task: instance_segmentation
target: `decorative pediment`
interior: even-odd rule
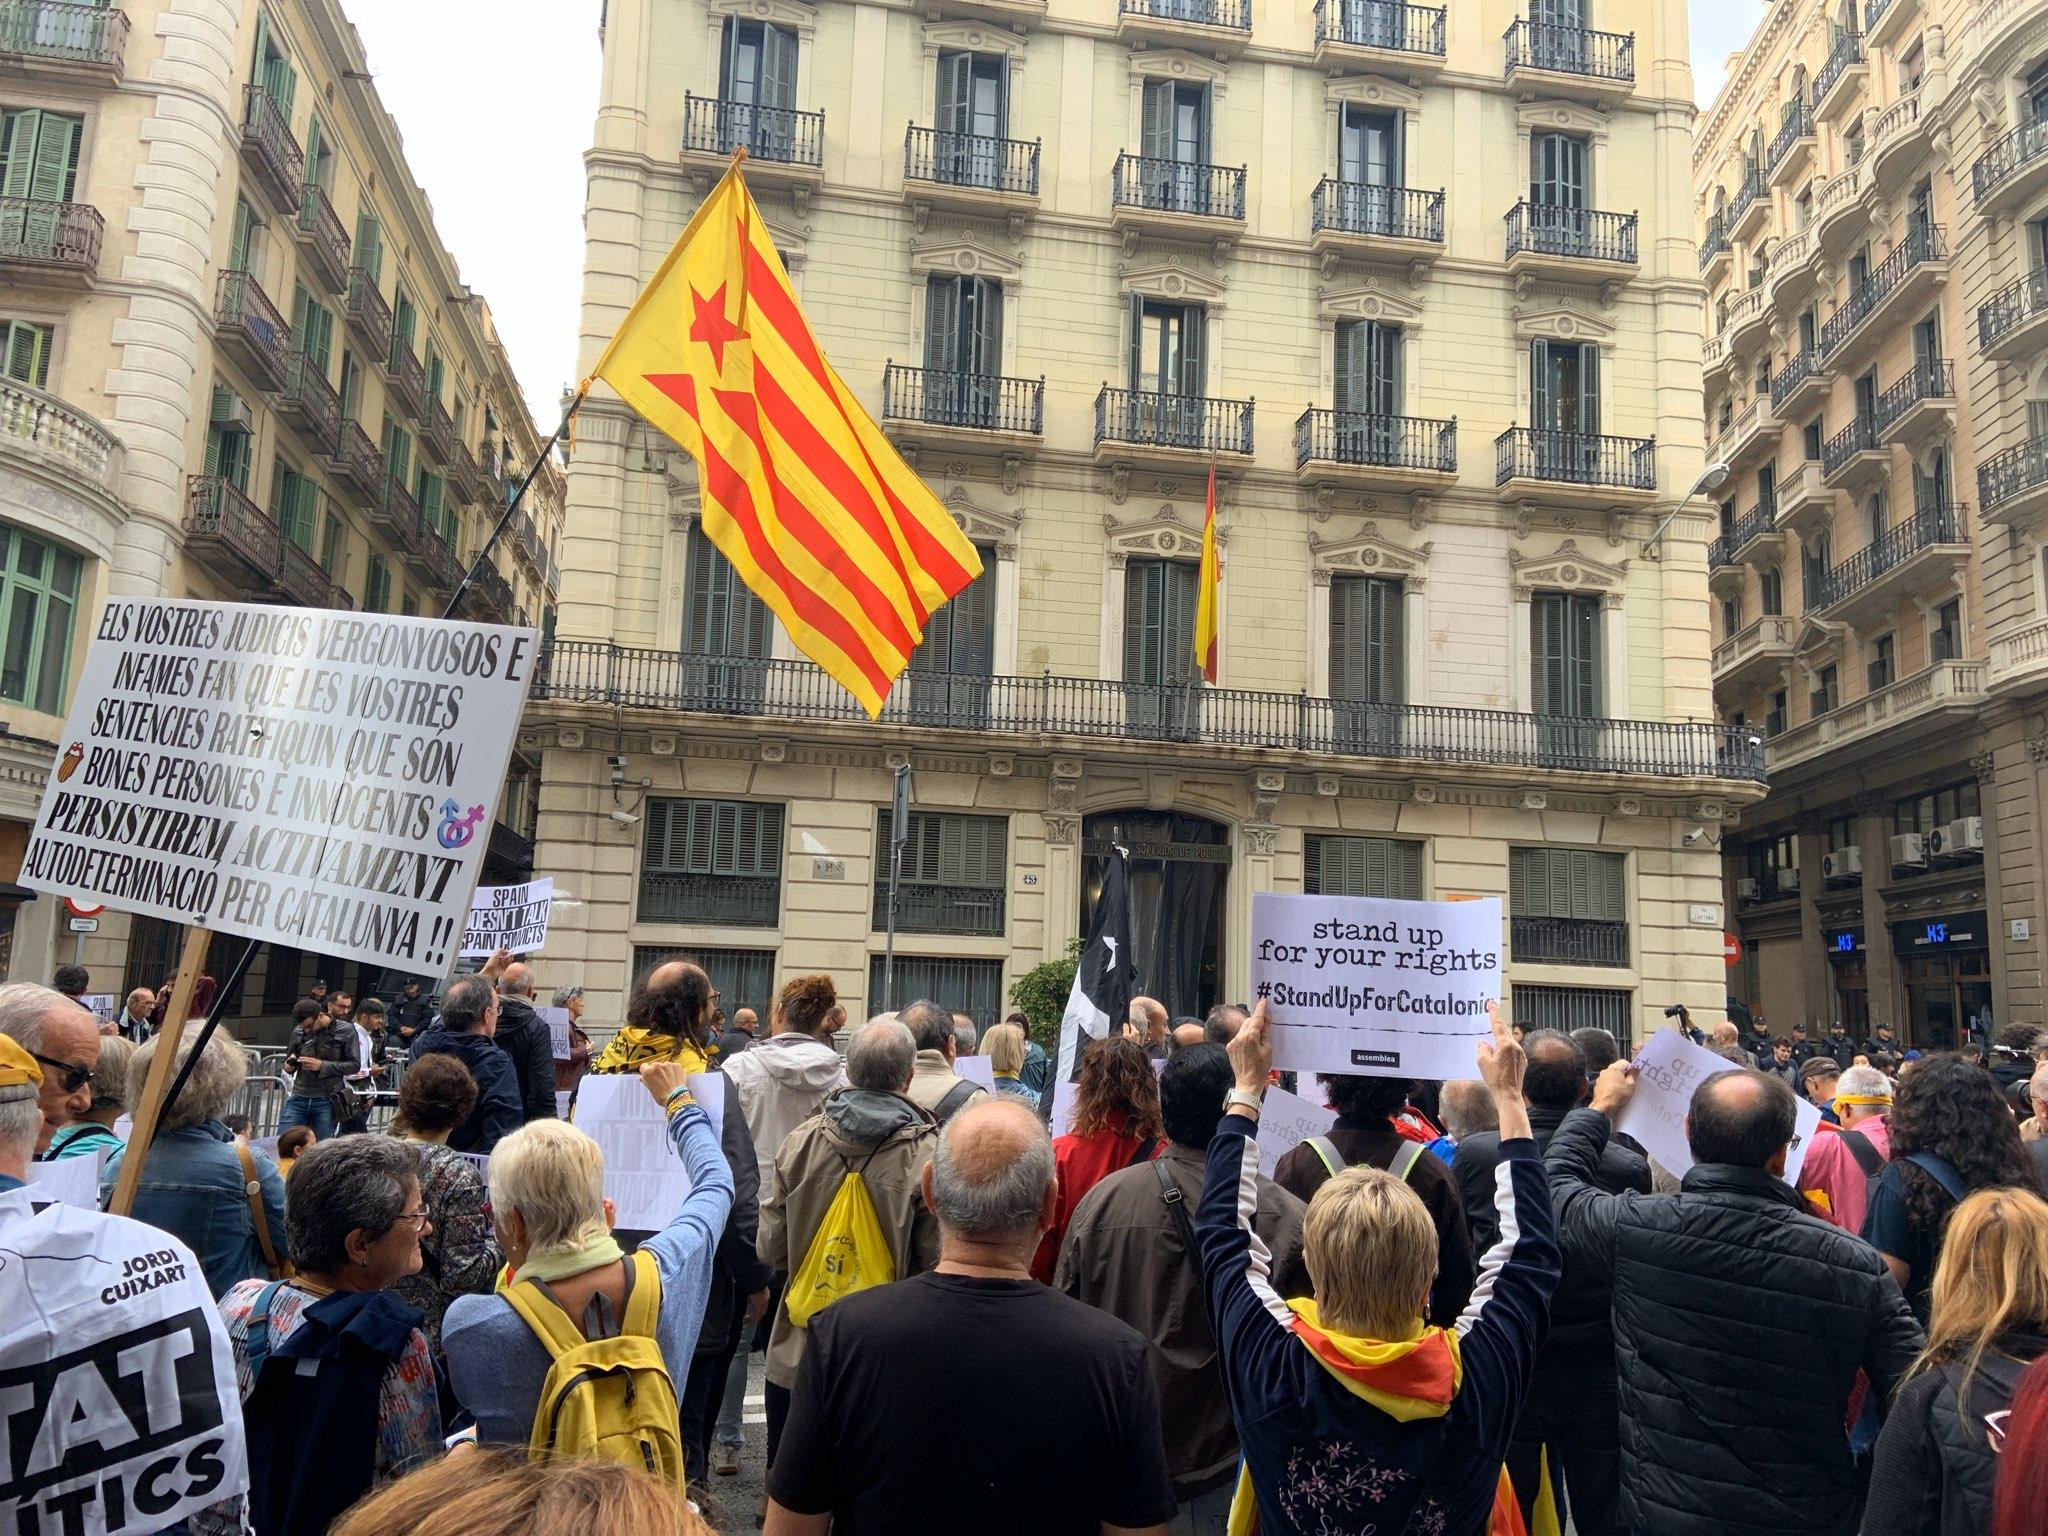
[[[1020,282],[1022,274],[1021,262],[968,236],[950,234],[946,237],[911,244],[911,265],[913,272],[925,275],[965,275],[986,277],[1007,285]]]
[[[1138,520],[1120,520],[1106,514],[1103,521],[1111,566],[1120,568],[1130,556],[1199,561],[1202,547],[1201,514],[1185,515],[1171,503],[1162,503],[1151,517]],[[1228,549],[1229,531],[1219,512],[1216,538],[1219,548]]]
[[[1405,330],[1420,330],[1425,312],[1421,305],[1393,295],[1368,279],[1340,289],[1325,288],[1320,297],[1319,314],[1323,321],[1352,320],[1372,320],[1398,325]]]
[[[1513,587],[1517,598],[1527,598],[1537,589],[1603,593],[1611,603],[1619,603],[1629,564],[1626,560],[1611,564],[1590,558],[1581,552],[1575,540],[1566,539],[1548,556],[1530,557],[1511,549],[1508,556]]]
[[[707,11],[715,26],[728,17],[765,21],[795,32],[802,38],[809,39],[815,31],[817,11],[815,6],[796,0],[711,0]]]
[[[1518,124],[1524,133],[1560,131],[1588,136],[1597,142],[1605,141],[1611,123],[1605,113],[1582,105],[1562,100],[1540,100],[1523,103],[1518,108]]]
[[[1815,661],[1839,660],[1841,639],[1845,628],[1841,625],[1824,622],[1809,614],[1801,621],[1793,651],[1810,673],[1812,669],[1810,662]]]
[[[1325,87],[1326,103],[1332,107],[1353,103],[1414,113],[1421,110],[1423,97],[1420,91],[1382,76],[1363,75],[1340,77],[1327,81]]]
[[[1219,99],[1224,95],[1229,75],[1228,67],[1219,61],[1182,50],[1145,50],[1134,51],[1128,62],[1129,75],[1134,84],[1154,79],[1167,79],[1208,84],[1213,99]]]
[[[986,23],[966,22],[933,22],[924,27],[926,56],[933,56],[942,51],[960,51],[1008,56],[1020,61],[1026,51],[1025,36]]]
[[[956,484],[950,487],[942,499],[955,524],[971,543],[994,545],[1000,559],[1014,559],[1023,517],[1023,507],[1007,510],[983,507],[975,503],[964,485]]]
[[[1565,303],[1552,302],[1541,305],[1518,304],[1515,308],[1515,333],[1518,340],[1525,341],[1540,338],[1568,341],[1591,341],[1611,345],[1616,338],[1616,326],[1612,321],[1595,316]]]
[[[1426,542],[1411,550],[1382,537],[1377,523],[1368,520],[1354,538],[1326,542],[1312,530],[1308,538],[1313,580],[1319,585],[1327,583],[1332,573],[1346,572],[1401,580],[1408,589],[1419,589],[1424,585],[1432,543]]]
[[[794,274],[802,270],[806,261],[810,226],[802,221],[798,210],[769,203],[759,205],[771,239],[787,270]]]
[[[1222,306],[1228,287],[1221,278],[1195,271],[1169,258],[1152,264],[1126,266],[1120,269],[1120,286],[1123,292],[1179,303],[1198,303],[1214,308]]]

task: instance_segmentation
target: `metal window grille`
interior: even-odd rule
[[[1002,961],[995,959],[966,959],[953,957],[907,956],[899,953],[894,957],[895,974],[891,1005],[898,1010],[912,1000],[927,999],[950,1011],[968,1014],[981,1029],[1002,1019]],[[883,989],[884,955],[876,954],[870,956],[868,995],[871,1010],[879,1007]]]
[[[1517,984],[1512,987],[1511,1006],[1513,1019],[1526,1030],[1553,1029],[1567,1032],[1584,1027],[1602,1028],[1614,1036],[1623,1055],[1631,1054],[1634,1046],[1630,1024],[1630,993],[1626,990]]]

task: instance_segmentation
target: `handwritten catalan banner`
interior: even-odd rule
[[[451,968],[482,860],[539,641],[534,630],[373,615],[174,600],[115,598],[102,613],[22,864],[21,884],[129,911],[440,978]]]
[[[553,897],[553,881],[551,877],[509,886],[478,886],[467,918],[460,953],[462,958],[487,958],[501,948],[513,954],[529,954],[544,947]]]

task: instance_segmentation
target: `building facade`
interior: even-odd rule
[[[2048,5],[2038,0],[1815,0],[1773,4],[1699,128],[1694,166],[1708,324],[1704,355],[1709,456],[1733,466],[1710,559],[1715,618],[1714,687],[1721,718],[1764,734],[1771,792],[1724,840],[1727,894],[1744,947],[1733,990],[1776,1022],[1890,1024],[1911,1044],[1936,1047],[2041,1010],[2043,684],[2048,684],[2048,389],[2042,230],[2048,199]]]
[[[1008,1009],[1008,986],[1079,933],[1112,844],[1132,850],[1140,982],[1183,1014],[1247,992],[1250,894],[1262,890],[1503,899],[1514,1008],[1526,1022],[1601,1023],[1639,1039],[1672,1001],[1718,1009],[1725,995],[1717,827],[1760,793],[1760,751],[1711,719],[1704,507],[1684,502],[1701,466],[1698,285],[1686,168],[1693,108],[1680,0],[1428,7],[1334,1],[1298,11],[1228,0],[942,0],[912,9],[844,0],[610,0],[588,196],[583,358],[590,365],[736,148],[824,349],[980,549],[985,575],[937,617],[877,725],[803,660],[700,532],[691,463],[600,388],[577,419],[558,636],[522,735],[543,764],[536,865],[564,895],[542,969],[590,988],[592,1019],[616,1019],[632,979],[671,954],[704,959],[731,1007],[760,1006],[789,974],[829,972],[855,1016],[882,1006],[893,768],[913,769],[891,1001],[927,994],[985,1020]],[[1224,569],[1220,686],[1197,681],[1191,639],[1207,472],[1215,465]]]
[[[153,594],[437,616],[540,445],[483,301],[464,288],[373,84],[359,39],[334,0],[125,0],[119,5],[0,0],[0,633],[0,881],[13,881],[96,611],[108,595]],[[158,982],[175,966],[175,929],[107,912],[92,935],[72,935],[58,901],[0,885],[8,975],[45,980],[54,964],[83,958],[99,992]],[[552,465],[462,604],[465,618],[546,626],[555,601],[563,483]],[[261,958],[244,995],[245,1014],[285,1012],[315,971],[352,983],[354,970],[279,949]],[[530,864],[534,768],[515,772],[494,840],[495,867],[507,877]]]

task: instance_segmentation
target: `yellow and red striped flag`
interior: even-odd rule
[[[1195,661],[1204,679],[1213,686],[1218,680],[1218,653],[1220,629],[1220,584],[1222,577],[1221,559],[1216,534],[1215,465],[1212,460],[1209,470],[1199,578],[1198,603],[1194,634]]]
[[[736,162],[699,209],[593,369],[649,422],[689,453],[699,465],[703,531],[788,629],[797,646],[877,717],[933,612],[980,575],[980,560],[938,499],[917,478],[823,355]]]

